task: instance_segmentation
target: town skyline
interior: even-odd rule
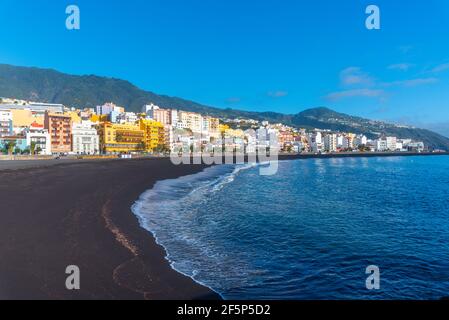
[[[5,45],[0,57],[1,62],[17,65],[47,67],[73,74],[95,74],[126,79],[147,90],[181,97],[220,108],[230,108],[254,111],[278,111],[289,115],[316,106],[328,106],[337,111],[397,123],[405,123],[434,130],[448,135],[445,125],[449,120],[445,101],[449,98],[444,89],[449,81],[447,46],[444,36],[448,26],[444,24],[447,2],[435,0],[425,4],[415,3],[407,4],[405,11],[399,3],[377,2],[382,14],[382,30],[368,30],[364,27],[366,3],[324,3],[310,4],[287,1],[277,7],[269,0],[256,5],[218,2],[214,6],[195,2],[185,5],[176,1],[169,5],[156,2],[135,1],[129,5],[101,2],[76,1],[81,11],[82,20],[81,29],[72,32],[65,29],[65,4],[55,4],[49,1],[34,2],[22,0],[2,2],[0,13],[1,21],[5,26],[0,33]],[[19,23],[8,13],[12,8],[26,17],[27,24]],[[70,51],[51,47],[50,39],[70,46]],[[124,52],[114,43],[125,43],[129,49]],[[29,31],[31,25],[39,36],[30,37]],[[137,13],[131,9],[136,6],[142,9]]]
[[[248,118],[217,118],[204,114],[176,109],[164,109],[152,103],[143,106],[140,112],[127,112],[125,107],[119,106],[111,102],[91,108],[79,109],[58,104],[21,100],[2,97],[0,101],[0,149],[2,153],[19,156],[65,156],[69,155],[88,156],[103,156],[147,154],[168,154],[172,157],[198,155],[209,157],[217,155],[221,158],[222,154],[256,154],[260,157],[269,154],[281,152],[299,154],[320,154],[348,152],[368,153],[377,152],[401,153],[406,152],[421,153],[425,151],[444,152],[445,150],[431,147],[422,141],[417,141],[409,136],[394,136],[383,133],[377,133],[375,139],[370,139],[364,134],[328,128],[306,128],[293,127],[281,122],[274,123]]]

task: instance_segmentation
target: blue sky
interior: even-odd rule
[[[260,0],[130,0],[126,1],[86,0],[2,0],[0,4],[0,63],[53,68],[64,72],[76,74],[94,74],[126,79],[146,90],[190,99],[208,105],[258,111],[276,111],[286,113],[295,113],[311,107],[322,106],[355,115],[428,127],[449,135],[449,23],[449,0],[410,1],[316,0]],[[65,8],[71,4],[79,5],[81,12],[81,31],[70,31],[65,28]],[[365,8],[370,4],[378,5],[381,11],[381,30],[366,30],[365,25]]]

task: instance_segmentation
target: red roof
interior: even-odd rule
[[[39,124],[35,122],[34,121],[31,125],[32,128],[44,128],[44,125]]]

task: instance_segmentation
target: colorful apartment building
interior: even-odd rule
[[[72,153],[80,155],[95,155],[100,152],[99,141],[99,137],[97,131],[94,127],[92,122],[88,121],[84,121],[80,123],[74,123],[72,127]]]
[[[141,119],[139,122],[140,129],[144,131],[145,135],[145,152],[153,152],[157,148],[161,146],[166,146],[165,133],[164,125],[161,123],[156,121],[145,119]]]
[[[214,118],[210,117],[209,120],[209,130],[211,137],[216,138],[216,139],[220,137],[220,122],[218,118]]]
[[[51,147],[51,140],[50,135],[44,127],[45,126],[35,122],[30,125],[30,127],[25,130],[26,138],[26,142],[31,154],[35,154],[50,155],[52,154]]]
[[[145,151],[145,131],[141,129],[139,125],[127,124],[117,124],[109,122],[102,122],[98,127],[98,131],[100,138],[100,148],[103,153],[110,154],[115,154],[137,152]]]
[[[32,123],[37,123],[41,125],[44,125],[44,116],[37,114],[30,110],[23,110],[17,109],[15,110],[11,110],[13,123],[13,126],[17,128],[23,128],[30,127]]]
[[[9,137],[0,137],[0,153],[9,154],[18,154],[26,152],[28,147],[26,139],[22,136],[11,136]]]
[[[51,151],[53,154],[62,153],[68,153],[71,151],[72,143],[72,120],[70,115],[66,115],[61,113],[52,113],[46,112],[44,118],[44,127],[50,135],[51,141]]]
[[[278,141],[281,148],[283,148],[287,145],[290,144],[290,146],[295,139],[292,131],[283,130],[278,132]]]
[[[76,123],[78,124],[82,122],[82,120],[79,111],[69,111],[65,114],[71,117],[72,125]]]
[[[203,130],[203,122],[202,118],[203,118],[201,114],[190,112],[180,111],[178,114],[178,122],[177,127],[183,129],[188,129],[195,133],[201,133]]]
[[[10,111],[1,111],[0,109],[0,136],[8,136],[12,135],[13,131],[13,127],[12,114]]]
[[[105,103],[104,105],[96,107],[96,113],[99,115],[108,115],[112,113],[120,114],[125,112],[125,108],[123,107],[118,106],[111,102],[109,103]]]
[[[171,125],[172,123],[172,114],[171,110],[160,109],[156,109],[152,111],[152,116],[151,118],[155,121],[156,121],[165,125]]]

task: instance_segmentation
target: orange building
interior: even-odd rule
[[[50,135],[51,141],[51,153],[68,153],[71,151],[72,139],[72,120],[70,115],[51,113],[46,112],[44,120],[44,126],[48,131]]]
[[[295,139],[293,133],[290,131],[286,131],[282,130],[284,131],[280,131],[278,135],[278,141],[281,148],[283,148],[287,146],[287,145],[291,145],[292,143]]]

